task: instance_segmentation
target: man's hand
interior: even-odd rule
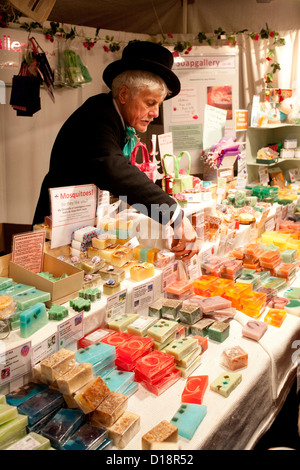
[[[171,247],[171,251],[175,253],[176,258],[184,261],[189,259],[199,252],[200,246],[200,242],[197,238],[196,233],[191,223],[188,218],[184,216],[181,223],[174,228],[174,235]]]

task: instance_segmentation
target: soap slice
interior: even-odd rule
[[[108,433],[106,429],[99,428],[92,425],[88,423],[86,423],[79,428],[65,443],[62,448],[64,450],[93,450],[97,449],[104,440],[108,437]]]
[[[18,413],[17,407],[6,404],[0,404],[0,426],[10,420],[17,417]]]
[[[74,366],[75,367],[62,376],[57,379],[57,385],[61,393],[65,394],[70,395],[84,385],[90,381],[93,377],[93,371],[91,363],[80,363]]]
[[[223,373],[218,376],[210,385],[210,389],[218,393],[226,398],[227,398],[234,389],[241,383],[242,379],[242,375],[239,373],[227,372],[229,373]]]
[[[197,429],[202,421],[206,415],[207,411],[207,407],[204,405],[191,404],[187,403],[183,403],[177,411],[171,420],[171,423],[178,428],[178,434],[183,437],[189,440],[193,437]]]
[[[63,348],[58,351],[52,355],[42,361],[41,361],[40,365],[41,369],[41,373],[50,381],[55,381],[59,376],[64,374],[74,367],[75,363],[75,353],[72,351]]]
[[[201,376],[196,376],[188,377],[186,383],[185,387],[182,393],[181,399],[182,403],[202,404],[203,398],[206,390],[208,386],[208,379],[209,381],[208,375],[203,375]]]
[[[89,382],[85,387],[75,394],[75,400],[79,408],[86,414],[93,412],[105,398],[109,394],[110,390],[109,389],[101,377],[99,376]]]
[[[51,445],[49,440],[43,436],[34,432],[30,432],[25,436],[14,443],[3,449],[4,450],[19,451],[46,450],[50,450]]]
[[[101,427],[108,427],[112,425],[123,413],[127,409],[128,403],[128,396],[114,391],[110,391],[110,392],[105,398],[98,406],[92,414],[91,413],[90,420],[91,424]]]
[[[69,437],[84,423],[85,419],[85,415],[79,410],[75,410],[63,408],[56,413],[46,425],[42,428],[41,433],[45,438],[49,439],[49,440],[54,448],[60,449]]]
[[[108,428],[108,437],[113,440],[115,446],[121,449],[124,449],[131,439],[136,435],[140,428],[140,416],[126,410],[118,419],[113,425]]]
[[[165,420],[163,420],[145,434],[142,437],[142,450],[150,450],[152,443],[157,442],[163,442],[167,443],[172,442],[176,443],[178,440],[178,428],[171,423]]]

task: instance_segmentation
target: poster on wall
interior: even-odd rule
[[[165,101],[163,106],[164,118],[164,132],[172,132],[174,149],[174,153],[178,154],[182,151],[189,151],[192,159],[191,174],[202,173],[202,166],[201,155],[204,148],[203,136],[205,120],[205,110],[207,106],[215,108],[226,114],[225,125],[221,132],[225,136],[235,136],[235,109],[238,109],[238,98],[239,94],[238,85],[238,48],[226,46],[214,49],[209,46],[194,46],[191,53],[183,57],[179,57],[174,60],[173,70],[178,76],[181,82],[181,91],[175,98]]]

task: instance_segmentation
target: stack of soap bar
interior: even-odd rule
[[[182,302],[181,300],[173,299],[164,299],[162,303],[161,318],[172,320],[176,321],[179,317],[179,312],[182,307]]]
[[[63,348],[58,351],[47,358],[41,361],[40,366],[43,382],[50,384],[56,381],[56,379],[66,373],[70,370],[75,366],[75,352]]]
[[[200,424],[206,415],[207,411],[207,407],[204,405],[200,405],[187,403],[183,403],[175,414],[171,420],[171,424],[172,424],[178,428],[178,434],[183,437],[189,440],[193,437]]]
[[[264,321],[270,325],[277,327],[280,327],[282,324],[287,315],[286,310],[276,309],[269,309],[269,310],[265,316],[264,319]]]
[[[121,393],[124,393],[125,389],[134,381],[135,376],[134,372],[124,371],[113,369],[115,370],[112,370],[103,377],[103,379],[109,389],[109,390]]]
[[[107,321],[107,326],[108,324],[109,329],[116,330],[114,331],[126,332],[129,325],[139,318],[139,314],[128,313],[113,318],[113,319]]]
[[[74,410],[63,408],[57,412],[41,430],[41,434],[50,441],[52,446],[57,449],[62,449],[63,445],[67,440],[85,421],[85,415],[79,410]]]
[[[71,395],[91,380],[93,379],[93,371],[91,363],[80,363],[72,368],[72,369],[62,376],[58,377],[56,382],[59,390],[62,394]]]
[[[5,423],[17,417],[18,413],[17,407],[16,406],[12,406],[8,404],[0,404],[0,426]]]
[[[135,266],[133,266],[130,270],[130,278],[136,281],[141,281],[147,279],[155,275],[154,265],[151,263],[145,262],[139,265]]]
[[[11,392],[6,395],[6,400],[7,404],[14,406],[18,406],[26,400],[34,396],[38,393],[48,388],[47,385],[43,384],[38,384],[31,382],[27,384],[26,384]]]
[[[186,383],[185,387],[182,393],[181,398],[182,403],[202,404],[204,395],[206,390],[208,386],[208,381],[209,379],[207,375],[203,375],[201,376],[196,376],[188,377]]]
[[[10,287],[16,284],[13,280],[12,278],[2,277],[0,277],[0,291],[1,291]]]
[[[220,296],[212,296],[210,297],[204,298],[200,300],[199,301],[199,307],[202,313],[204,314],[225,308],[229,308],[233,306],[232,305],[231,301]]]
[[[198,344],[198,340],[192,337],[185,337],[177,340],[172,341],[165,349],[165,352],[173,356],[178,361],[182,360],[183,358],[197,348]]]
[[[264,293],[252,291],[252,292],[246,294],[241,297],[241,311],[245,314],[254,318],[256,318],[260,316],[263,312],[266,306],[266,297],[267,297],[266,293]]]
[[[188,324],[191,325],[195,323],[201,319],[203,315],[199,306],[191,303],[187,303],[189,302],[187,300],[182,306],[179,311],[179,320]]]
[[[44,303],[36,303],[36,304],[31,306],[31,307],[24,311],[20,315],[20,335],[22,338],[26,338],[30,336],[36,332],[48,323],[48,317],[45,305]]]
[[[237,277],[241,274],[243,267],[243,262],[240,260],[229,260],[222,264],[221,269],[221,277],[227,279],[236,280]]]
[[[127,262],[131,260],[133,256],[133,252],[131,247],[126,246],[122,245],[124,246],[119,246],[111,255],[111,261],[110,259],[111,264],[118,267],[122,267]]]
[[[28,417],[23,415],[18,414],[16,417],[8,421],[0,426],[0,450],[10,445],[14,442],[23,437],[27,434],[26,427],[28,424]]]
[[[142,450],[150,450],[152,443],[156,442],[165,443],[177,443],[178,439],[178,428],[171,423],[165,420],[163,420],[155,426],[145,434],[142,437]]]
[[[144,355],[149,353],[153,348],[153,339],[148,337],[138,337],[132,334],[132,337],[123,345],[119,347],[118,353],[118,357],[115,362],[117,366],[121,369],[129,371],[133,371],[135,369],[136,361]]]
[[[194,290],[195,294],[200,295],[198,296],[210,297],[212,294],[210,287],[213,281],[216,281],[218,278],[215,276],[207,275],[203,275],[199,278],[194,280]]]
[[[252,320],[247,322],[242,329],[242,335],[248,338],[252,339],[256,341],[259,341],[266,331],[268,327],[267,323],[256,320]]]
[[[166,297],[170,299],[183,300],[184,300],[190,297],[194,294],[194,281],[188,281],[181,279],[179,279],[170,284],[165,287]]]
[[[202,349],[199,345],[198,339],[197,341],[197,347],[191,352],[185,356],[180,360],[175,359],[176,367],[176,369],[180,371],[183,378],[187,378],[201,363],[201,355]]]
[[[106,280],[113,279],[117,282],[119,282],[119,283],[125,279],[125,273],[124,269],[120,268],[117,267],[110,264],[105,264],[99,271],[99,273],[102,279]]]
[[[163,319],[159,319],[153,326],[148,329],[148,331],[147,335],[152,338],[156,341],[160,343],[164,343],[173,333],[175,333],[178,326],[178,323],[175,321]]]
[[[35,424],[37,422],[53,411],[61,408],[64,404],[64,399],[61,393],[58,392],[49,388],[43,391],[42,391],[20,404],[18,408],[20,414],[25,414],[28,418],[28,424],[31,425]]]
[[[229,279],[219,278],[217,280],[213,281],[210,287],[211,291],[212,291],[211,296],[217,297],[215,296],[221,296],[226,292],[228,288],[233,286],[234,285],[234,281]]]
[[[296,274],[296,265],[292,263],[282,263],[277,267],[275,269],[275,274],[276,276],[285,278],[288,282],[292,282]]]
[[[297,250],[295,249],[285,249],[281,254],[282,261],[285,263],[293,263],[296,261],[297,255]]]
[[[223,322],[219,321],[215,321],[213,324],[208,327],[208,336],[210,340],[213,340],[219,342],[223,342],[229,335],[230,327],[228,323]]]
[[[105,398],[92,413],[89,418],[92,425],[105,428],[110,426],[124,413],[127,408],[128,404],[128,396],[111,390]]]
[[[222,352],[221,361],[222,365],[231,370],[232,371],[234,371],[248,366],[248,354],[239,346],[235,346],[233,347],[227,348]]]
[[[120,449],[124,449],[131,439],[136,435],[140,428],[140,416],[137,415],[129,411],[125,411],[117,420],[113,425],[108,428],[108,437],[113,440],[114,445]]]
[[[115,347],[116,353],[116,357],[118,357],[118,353],[119,347],[126,343],[127,341],[132,335],[129,334],[125,332],[121,332],[112,330],[113,334],[103,337],[100,341],[103,343],[108,344]]]
[[[65,443],[62,448],[64,450],[79,450],[83,451],[88,450],[96,450],[100,445],[108,436],[107,430],[97,427],[93,426],[89,423],[85,423],[76,431],[72,435]]]
[[[240,310],[241,306],[240,299],[243,295],[248,293],[252,291],[252,284],[248,284],[238,283],[238,281],[235,285],[227,289],[225,293],[224,292],[223,297],[231,301],[233,307]]]
[[[28,290],[22,293],[20,293],[14,296],[14,299],[18,308],[23,311],[38,303],[46,302],[50,300],[51,296],[49,292],[45,292],[34,288],[30,289],[32,290]]]
[[[143,386],[153,393],[159,395],[162,393],[174,383],[178,380],[181,375],[180,371],[176,370],[174,357],[166,353],[159,351],[152,351],[152,352],[144,356],[137,361],[135,371],[135,380],[141,382]]]
[[[79,297],[81,298],[70,299],[69,304],[71,308],[78,312],[85,311],[90,311],[91,307],[91,301],[88,299],[83,298]]]
[[[202,271],[204,275],[210,275],[218,277],[220,274],[222,264],[227,260],[219,256],[211,255],[202,260],[202,261],[201,265]]]
[[[128,325],[127,329],[128,333],[134,335],[143,337],[147,335],[148,329],[152,326],[157,322],[157,318],[150,316],[140,316],[130,324]]]
[[[262,279],[262,281],[261,282],[264,287],[281,290],[287,286],[287,282],[285,278],[279,278],[275,276],[270,276],[266,279]]]
[[[103,285],[103,293],[106,295],[112,295],[120,291],[121,289],[121,283],[112,278],[109,278]]]
[[[86,299],[88,299],[92,302],[93,302],[100,299],[101,297],[101,292],[99,288],[95,287],[93,288],[89,288],[80,290],[78,293],[79,297]]]
[[[52,304],[48,312],[48,316],[49,320],[58,321],[60,321],[65,318],[68,317],[69,313],[68,309],[62,305],[60,305]]]
[[[93,373],[95,376],[100,375],[108,368],[113,367],[116,357],[116,349],[114,346],[106,344],[100,341],[98,341],[84,348],[81,348],[76,351],[75,355],[77,362],[82,363],[88,363],[92,364],[93,368]]]
[[[4,450],[16,451],[20,451],[45,450],[50,450],[51,446],[49,439],[48,439],[43,436],[39,434],[34,432],[30,432],[25,436],[15,442],[7,447],[4,447]]]
[[[261,267],[268,269],[273,270],[281,263],[281,255],[280,250],[275,250],[277,251],[265,251],[259,258],[260,263]]]
[[[78,406],[83,413],[87,414],[93,412],[105,398],[109,394],[110,390],[109,389],[101,377],[98,376],[89,382],[82,388],[76,393],[74,398]]]
[[[148,312],[149,316],[157,318],[161,318],[161,315],[163,303],[165,299],[164,298],[160,298],[148,306]]]
[[[0,290],[0,295],[4,295],[13,296],[27,291],[32,289],[32,286],[27,285],[23,284],[14,284],[9,287],[2,290]],[[1,279],[0,277],[0,281],[1,283]]]
[[[105,337],[115,333],[113,330],[110,330],[106,328],[99,327],[94,330],[90,332],[79,340],[78,339],[77,348],[79,349],[84,348],[104,339]]]
[[[109,233],[103,233],[99,234],[95,237],[92,238],[92,246],[95,248],[99,249],[103,249],[111,245],[116,243],[116,235]]]
[[[234,389],[240,384],[242,379],[242,375],[240,373],[228,372],[227,373],[223,373],[218,376],[210,385],[210,389],[218,393],[224,397],[227,398]]]

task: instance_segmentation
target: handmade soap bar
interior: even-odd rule
[[[0,426],[10,420],[17,417],[18,413],[17,407],[16,406],[12,406],[8,404],[0,404]]]
[[[230,327],[228,323],[217,321],[215,321],[212,325],[208,327],[208,338],[215,341],[219,342],[223,342],[229,335]]]
[[[22,338],[26,338],[30,336],[36,332],[48,323],[48,317],[45,305],[44,303],[36,303],[36,304],[31,306],[31,307],[24,311],[20,315],[20,335]]]
[[[66,442],[63,446],[63,450],[93,450],[97,449],[100,445],[108,436],[107,430],[97,427],[93,426],[87,422],[81,426]]]
[[[93,371],[91,363],[80,363],[74,367],[64,375],[57,378],[57,384],[60,392],[64,394],[70,395],[77,390],[83,386],[93,378]]]
[[[43,436],[34,432],[30,432],[25,436],[15,442],[7,447],[4,447],[4,450],[17,451],[22,451],[43,450],[50,450],[51,445],[49,440]]]
[[[85,243],[92,242],[92,238],[97,236],[100,234],[100,230],[92,226],[86,226],[76,230],[72,233],[72,239],[76,240],[82,243]]]
[[[154,340],[163,343],[166,338],[174,332],[175,332],[179,324],[175,321],[163,319],[159,319],[153,326],[148,329],[148,336],[152,337]]]
[[[179,318],[181,321],[191,325],[195,323],[201,319],[203,315],[200,309],[197,305],[185,303],[181,308],[179,311]]]
[[[127,330],[129,334],[132,334],[137,336],[141,336],[143,337],[147,335],[147,330],[157,322],[157,318],[149,316],[139,316],[136,320],[129,325],[128,324]]]
[[[85,348],[90,345],[102,340],[103,339],[108,336],[115,333],[113,330],[110,330],[106,328],[99,327],[89,333],[78,341],[77,346],[78,349]]]
[[[155,376],[162,371],[163,371],[174,365],[174,357],[166,353],[159,351],[153,351],[138,360],[136,366],[136,370],[141,373],[146,377],[151,378]]]
[[[110,391],[106,384],[101,377],[98,376],[85,385],[80,391],[75,394],[75,400],[79,408],[86,414],[93,412],[105,398],[109,393]]]
[[[212,282],[217,280],[218,278],[215,276],[205,275],[201,275],[199,279],[194,280],[194,290],[195,294],[202,296],[209,297],[212,295],[212,291],[210,289]]]
[[[112,371],[104,376],[103,379],[107,386],[108,386],[109,390],[121,393],[125,390],[130,383],[134,381],[134,372],[123,371],[119,370],[112,370]]]
[[[178,442],[178,431],[177,427],[173,424],[165,420],[163,420],[155,426],[152,429],[142,436],[142,450],[151,450],[151,444],[155,442]]]
[[[116,236],[114,234],[110,233],[101,233],[103,234],[98,234],[97,237],[93,237],[92,240],[92,245],[94,248],[103,249],[113,244],[115,244],[116,240]]]
[[[99,288],[95,287],[93,288],[88,288],[80,290],[79,290],[78,294],[80,298],[81,297],[85,299],[89,299],[92,303],[93,302],[100,299],[101,297],[101,292]]]
[[[147,352],[151,351],[153,347],[153,339],[149,337],[136,337],[134,334],[124,345],[119,347],[118,354],[118,358],[122,360],[127,362],[131,362],[135,360],[139,357]]]
[[[91,413],[90,420],[91,424],[100,427],[108,427],[112,425],[124,412],[127,408],[128,404],[128,396],[114,391],[110,391],[110,392],[105,398],[98,406],[92,414]]]
[[[202,313],[206,313],[225,308],[228,308],[232,307],[232,303],[229,300],[219,296],[210,296],[212,297],[203,298],[203,299],[199,301],[199,307],[202,312]]]
[[[20,310],[25,310],[38,303],[46,302],[50,300],[51,296],[49,292],[46,292],[33,288],[17,295],[13,296],[17,306]]]
[[[121,283],[112,278],[109,278],[103,285],[103,293],[106,295],[112,295],[120,291],[121,289]]]
[[[156,248],[151,248],[147,253],[147,257],[146,261],[155,265],[156,263],[157,254],[160,250]]]
[[[223,373],[218,376],[210,385],[210,389],[216,392],[225,397],[228,397],[233,390],[240,384],[242,379],[242,375],[239,373],[227,372],[229,373]]]
[[[191,337],[185,337],[179,339],[172,342],[165,348],[165,352],[174,356],[175,359],[179,361],[180,360],[198,346],[198,340]]]
[[[90,311],[91,307],[91,301],[88,299],[83,298],[79,297],[81,298],[70,299],[69,304],[71,308],[78,312],[85,311]]]
[[[28,419],[28,424],[32,425],[54,410],[63,407],[64,401],[62,394],[49,388],[24,401],[20,406],[19,404],[18,410],[20,414],[27,415]]]
[[[69,313],[68,308],[61,305],[52,304],[48,312],[48,316],[49,320],[58,321],[60,321],[65,318],[68,317]]]
[[[153,383],[146,381],[142,380],[140,383],[148,390],[152,393],[157,396],[159,396],[172,386],[172,385],[178,381],[181,376],[181,372],[179,370],[175,369],[173,371],[169,373],[164,376],[157,382]]]
[[[136,281],[141,281],[147,279],[155,275],[154,265],[151,263],[145,262],[139,265],[135,266],[133,266],[130,270],[130,278]]]
[[[165,290],[167,298],[174,299],[183,300],[190,297],[194,294],[194,290],[193,285],[194,285],[194,281],[187,281],[183,279],[179,279],[168,285],[165,288]]]
[[[124,269],[114,266],[110,264],[105,264],[99,271],[99,273],[102,279],[106,280],[113,279],[117,282],[120,282],[125,279],[125,273]]]
[[[88,362],[94,365],[107,360],[108,359],[115,359],[116,355],[116,351],[114,346],[106,344],[100,341],[95,343],[94,343],[87,347],[78,349],[75,354],[75,358],[77,362],[82,363]]]
[[[0,277],[0,289],[1,291],[10,287],[16,284],[13,280],[12,278],[2,277]]]
[[[96,255],[91,258],[83,260],[81,263],[81,269],[87,274],[92,274],[98,272],[105,265],[105,261],[99,256]]]
[[[24,385],[13,391],[8,393],[6,396],[6,400],[7,404],[14,406],[18,406],[26,400],[34,396],[38,393],[48,388],[47,385],[43,384],[38,384],[31,382],[29,383]]]
[[[181,376],[184,378],[188,378],[191,374],[193,372],[199,367],[202,361],[201,357],[202,356],[198,355],[191,364],[190,363],[187,367],[183,367],[176,364],[176,369],[181,372]]]
[[[157,252],[155,260],[155,266],[159,268],[163,268],[172,263],[175,261],[175,255],[172,251],[165,249]]]
[[[295,299],[291,299],[284,307],[287,313],[297,316],[300,316],[300,301]],[[275,305],[274,307],[276,308]],[[287,298],[286,300],[288,300]]]
[[[157,318],[161,318],[161,315],[163,303],[165,299],[164,298],[160,298],[151,304],[148,308],[148,312],[149,316],[155,317]]]
[[[190,326],[190,334],[193,335],[207,336],[208,334],[208,329],[214,322],[214,320],[209,318],[202,318],[201,320]]]
[[[126,332],[129,325],[139,318],[139,314],[128,313],[113,318],[112,320],[107,320],[107,324],[110,329],[122,332]]]
[[[197,429],[202,421],[206,415],[207,411],[207,407],[204,405],[200,405],[187,403],[183,403],[175,414],[170,422],[178,428],[178,434],[183,437],[190,440],[194,435]]]
[[[0,404],[6,404],[6,396],[1,394],[0,395]]]
[[[41,434],[50,441],[52,446],[57,449],[61,449],[63,445],[67,440],[85,421],[85,415],[79,410],[75,410],[63,408],[58,411],[42,429]]]
[[[140,428],[140,416],[126,410],[118,419],[113,425],[108,428],[108,437],[113,440],[115,446],[121,449],[124,449],[131,439],[136,435]]]
[[[26,427],[28,423],[28,416],[18,414],[15,418],[5,423],[0,426],[0,449],[3,445],[10,444],[12,440],[18,436],[23,437],[26,433]]]
[[[285,297],[290,298],[288,299],[293,299],[300,300],[300,287],[290,287],[285,293]]]
[[[131,247],[125,246],[120,246],[119,244],[119,246],[111,255],[110,263],[115,266],[120,267],[121,267],[127,262],[133,258],[133,251]]]
[[[229,369],[233,371],[246,367],[247,367],[248,363],[248,354],[239,346],[233,346],[235,347],[226,348],[222,353],[221,357],[221,361],[222,365]]]
[[[185,356],[180,360],[177,360],[175,359],[176,366],[181,366],[179,367],[187,368],[201,353],[202,349],[197,339],[197,344],[196,348],[191,351],[190,353]],[[193,337],[196,339],[198,338]]]
[[[139,388],[139,384],[137,382],[133,382],[127,386],[123,391],[122,394],[127,396],[128,397],[132,396],[138,389]]]
[[[204,395],[206,390],[208,386],[208,379],[209,381],[208,375],[202,375],[200,376],[196,376],[188,377],[186,383],[185,387],[182,393],[181,398],[182,403],[202,404]]]
[[[265,322],[275,327],[280,327],[285,319],[287,314],[285,310],[275,309],[269,309],[269,310],[265,316],[264,319]]]
[[[256,341],[259,341],[266,331],[268,327],[268,324],[264,322],[256,320],[251,320],[246,323],[242,329],[242,335]]]
[[[182,307],[182,301],[177,299],[164,299],[162,306],[161,315],[161,317],[166,319],[173,320],[177,320],[179,317],[179,311]]]
[[[49,357],[41,361],[40,365],[41,369],[41,374],[47,379],[51,382],[55,381],[59,376],[64,374],[74,367],[75,363],[75,352],[63,348],[58,351]]]
[[[198,343],[200,346],[202,350],[201,353],[202,355],[208,348],[208,341],[206,337],[204,336],[194,335],[193,337],[197,339]]]
[[[23,284],[15,284],[13,285],[0,291],[0,295],[2,295],[13,296],[27,291],[32,289],[32,286],[27,285]],[[0,280],[1,282],[1,277]]]

